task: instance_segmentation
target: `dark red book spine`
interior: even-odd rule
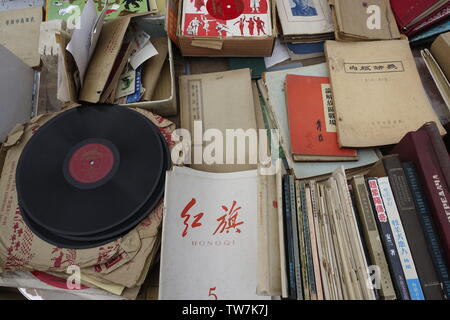
[[[413,20],[425,11],[437,3],[440,0],[390,0],[391,7],[398,23],[399,27],[404,30],[407,25]]]
[[[415,163],[419,174],[423,182],[424,190],[430,205],[434,220],[437,226],[443,249],[446,257],[447,263],[450,263],[450,194],[446,185],[445,179],[439,165],[430,139],[426,131],[417,131],[408,133],[393,150],[391,154],[398,154],[402,161],[411,161]]]
[[[429,122],[424,124],[420,130],[426,130],[427,133],[433,146],[434,152],[436,156],[438,163],[446,181],[447,189],[450,190],[450,158],[447,150],[443,140],[440,134],[437,126],[435,122]]]
[[[406,32],[406,35],[409,37],[428,28],[443,20],[448,18],[450,15],[450,4],[436,12],[430,16],[425,20],[423,20],[410,27]]]

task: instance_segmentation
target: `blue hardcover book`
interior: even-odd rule
[[[410,44],[413,45],[417,45],[429,42],[432,42],[436,37],[442,33],[444,33],[450,31],[450,20],[449,20],[442,22],[431,28],[411,38],[410,39]]]
[[[442,284],[442,288],[446,299],[450,299],[450,276],[448,266],[444,256],[439,238],[426,197],[425,196],[421,182],[419,180],[415,166],[412,162],[406,162],[402,164],[409,186],[411,190],[418,214],[424,233],[432,260],[439,279]]]
[[[397,292],[397,296],[404,300],[410,300],[410,297],[406,280],[400,260],[395,243],[395,241],[386,212],[381,195],[377,180],[376,178],[368,178],[368,188],[370,192],[371,198],[375,213],[375,217],[378,225],[381,239],[393,282]]]
[[[297,299],[296,286],[295,259],[294,246],[294,237],[292,227],[292,213],[291,209],[290,186],[289,175],[287,174],[283,176],[283,223],[284,229],[285,251],[287,264],[288,288],[288,295],[290,299]]]
[[[141,71],[142,69],[140,65],[135,71],[135,92],[132,94],[127,96],[127,103],[130,103],[137,102],[140,100],[141,96]]]
[[[313,43],[287,43],[287,46],[289,50],[296,54],[309,54],[313,53],[324,52],[324,42],[315,42]]]

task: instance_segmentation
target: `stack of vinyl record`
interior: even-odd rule
[[[163,137],[159,130],[148,118],[137,112],[125,107],[101,106],[83,106],[64,111],[50,120],[38,130],[28,142],[19,159],[16,174],[16,179],[18,198],[23,218],[31,230],[42,239],[59,247],[81,249],[95,247],[112,241],[128,232],[147,216],[159,202],[163,195],[165,182],[165,172],[170,164],[170,153]]]

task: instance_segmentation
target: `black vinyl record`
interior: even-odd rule
[[[128,229],[127,226],[138,223],[136,217],[144,207],[154,207],[161,197],[161,177],[167,165],[166,146],[161,140],[161,135],[155,125],[148,118],[137,112],[121,106],[81,106],[61,113],[44,124],[27,143],[20,157],[16,173],[16,179],[19,204],[27,217],[23,220],[34,223],[32,229],[41,229],[56,237],[67,236],[83,239],[106,239],[110,241],[109,235]],[[78,241],[73,240],[76,248]]]
[[[166,172],[170,167],[170,153],[162,134],[161,137],[161,143],[163,144],[165,152],[164,155],[164,165],[158,185],[151,197],[143,206],[143,207],[132,216],[124,222],[117,226],[108,230],[96,234],[85,236],[75,236],[58,234],[59,237],[74,241],[88,241],[94,244],[102,241],[105,239],[111,239],[115,237],[118,237],[126,233],[137,225],[150,214],[153,209],[158,205],[164,193]],[[97,245],[93,245],[94,248]]]
[[[161,175],[157,190],[142,208],[132,217],[118,226],[104,232],[90,236],[80,237],[63,235],[52,233],[38,225],[31,220],[25,210],[21,208],[23,219],[33,233],[43,240],[56,246],[71,249],[87,249],[100,246],[110,242],[124,235],[148,216],[160,201],[164,193],[166,172],[171,166],[170,152],[163,137],[161,136],[161,141],[164,145],[165,150],[164,169]]]
[[[99,241],[79,241],[67,239],[46,230],[35,223],[29,217],[25,210],[21,208],[22,217],[24,221],[32,232],[41,239],[47,242],[60,248],[75,249],[87,249],[97,247],[108,243],[113,241],[118,237],[114,237],[110,239],[106,239]]]

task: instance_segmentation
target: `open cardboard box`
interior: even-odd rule
[[[156,87],[153,101],[143,101],[124,105],[127,106],[137,107],[147,109],[161,116],[172,116],[177,114],[177,104],[176,95],[175,76],[174,63],[172,47],[172,43],[169,37],[168,38],[168,59],[163,67],[159,81]],[[146,32],[152,37],[158,37],[167,36],[167,34],[164,28],[164,16],[145,16],[136,19],[136,23]]]
[[[123,106],[144,108],[162,116],[172,116],[177,114],[175,87],[175,77],[172,48],[171,42],[164,29],[164,16],[138,15],[139,16],[125,17],[106,22],[100,33],[98,42],[88,63],[81,89],[77,92],[73,76],[76,66],[71,54],[65,49],[70,39],[63,36],[58,40],[60,52],[63,52],[63,66],[62,77],[67,85],[65,86],[66,94],[63,89],[60,101],[72,103],[100,103],[107,101],[111,103],[118,78],[117,70],[122,70],[126,62],[126,56],[122,50],[125,46],[121,45],[131,19],[154,39],[159,40],[167,38],[167,55],[161,56],[166,59],[160,60],[159,68],[154,72],[143,70],[142,78],[145,78],[147,73],[152,79],[151,100],[125,104]],[[123,58],[119,56],[119,48]]]
[[[183,56],[224,57],[256,57],[271,56],[277,34],[277,18],[275,1],[268,0],[271,6],[272,36],[256,37],[241,36],[221,37],[195,37],[182,35],[182,8],[183,0],[167,0],[168,6],[166,13],[167,17],[166,22],[166,26],[169,36],[177,45],[180,49]]]

